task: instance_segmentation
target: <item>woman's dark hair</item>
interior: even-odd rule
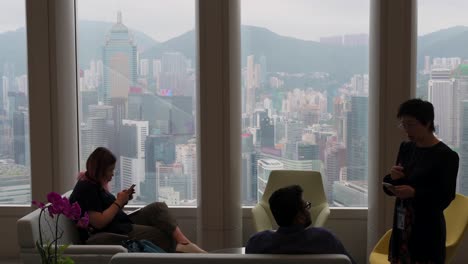
[[[112,152],[106,148],[102,147],[98,147],[91,153],[87,160],[86,165],[86,177],[92,180],[96,181],[100,183],[101,178],[105,175],[105,173],[108,168],[116,163],[116,158]]]
[[[434,107],[430,102],[419,99],[411,99],[406,101],[399,106],[399,109],[397,114],[397,118],[400,118],[404,116],[409,116],[414,118],[419,121],[423,125],[430,124],[430,129],[433,133],[435,131],[434,122]]]
[[[279,226],[291,226],[294,222],[297,215],[300,211],[304,210],[304,205],[302,197],[303,189],[298,185],[291,185],[277,190],[272,194],[269,200],[270,209],[276,221]]]

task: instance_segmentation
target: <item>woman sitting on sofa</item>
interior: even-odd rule
[[[102,232],[107,232],[127,235],[129,239],[146,239],[168,252],[182,252],[203,253],[206,252],[188,240],[177,225],[176,221],[169,213],[166,203],[156,202],[152,203],[144,207],[136,213],[129,216],[122,210],[133,197],[134,192],[133,188],[125,189],[119,192],[116,197],[109,192],[108,184],[113,179],[116,162],[116,158],[111,151],[103,147],[98,147],[88,158],[86,165],[86,172],[81,173],[70,197],[70,203],[78,202],[82,210],[82,214],[88,212],[91,230],[80,230],[80,237],[83,242],[87,241],[91,234]]]

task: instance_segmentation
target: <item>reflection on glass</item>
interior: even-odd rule
[[[143,1],[139,4],[148,5],[147,9],[136,7],[134,1],[117,1],[119,9],[103,11],[99,14],[95,14],[94,7],[103,3],[82,0],[77,2],[78,8],[78,56],[80,72],[79,89],[79,106],[81,169],[85,170],[87,157],[97,146],[108,147],[118,158],[114,177],[111,183],[111,191],[115,193],[136,183],[134,199],[130,202],[137,204],[146,204],[156,201],[163,201],[170,205],[196,205],[197,162],[195,128],[195,45],[194,22],[195,10],[193,1],[181,1],[176,4],[189,11],[190,22],[182,31],[179,24],[186,20],[186,16],[178,17],[178,10],[174,8],[172,1]],[[173,25],[172,37],[161,39],[156,35],[154,27],[166,32]],[[112,6],[115,1],[102,1]],[[167,21],[158,20],[164,15]]]

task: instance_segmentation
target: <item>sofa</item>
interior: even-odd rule
[[[81,242],[79,238],[78,232],[73,222],[65,217],[60,217],[58,225],[64,233],[59,241],[59,245],[68,244],[70,245],[63,254],[72,258],[76,264],[99,264],[108,263],[113,255],[120,252],[127,252],[127,249],[120,245],[80,245]],[[17,221],[17,225],[18,241],[20,249],[20,256],[24,264],[35,264],[40,263],[40,256],[34,244],[39,240],[39,219],[40,209],[37,209],[23,217]],[[51,234],[48,224],[54,223],[46,212],[42,217],[41,222],[41,228],[43,231],[43,240],[50,240]],[[121,239],[120,235],[106,233],[102,233],[93,238],[95,244],[99,244],[99,241],[109,241],[109,236],[115,240]],[[64,195],[69,195],[70,192]]]
[[[171,254],[151,253],[118,253],[111,258],[110,264],[152,264],[156,263],[161,264],[265,264],[269,263],[276,264],[289,264],[293,263],[298,264],[351,264],[351,262],[346,255],[336,254],[318,254],[296,255],[262,254],[241,254],[221,253],[217,254],[213,253],[204,254],[188,253],[175,253]]]

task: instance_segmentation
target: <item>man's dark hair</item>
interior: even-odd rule
[[[290,226],[293,224],[296,217],[299,212],[304,209],[304,205],[302,197],[303,189],[298,185],[291,185],[277,190],[272,194],[269,200],[270,209],[276,221],[279,226]]]
[[[400,118],[404,116],[409,116],[414,118],[419,121],[423,125],[430,124],[430,128],[433,133],[435,131],[434,122],[434,107],[430,102],[419,99],[410,99],[401,104],[397,114],[397,118]]]

